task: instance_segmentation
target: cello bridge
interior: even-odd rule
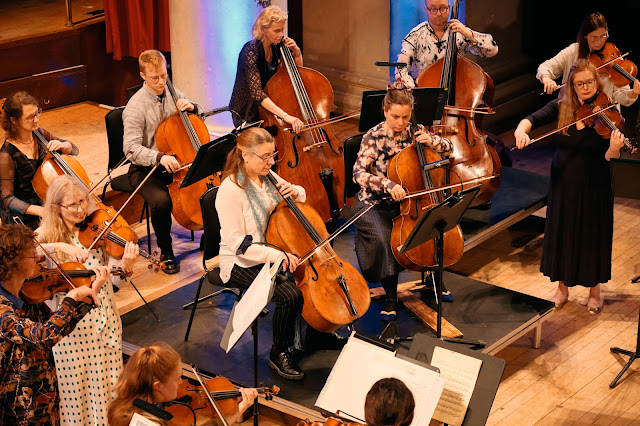
[[[318,148],[322,146],[327,143],[326,139],[325,141],[316,142],[316,143],[303,147],[303,151],[306,152],[310,151],[311,149]]]
[[[459,130],[458,128],[450,125],[432,125],[431,128],[433,133],[440,135],[444,133],[449,134],[457,134]]]

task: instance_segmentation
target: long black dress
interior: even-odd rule
[[[555,141],[557,148],[552,161],[550,186],[546,219],[543,249],[540,270],[553,281],[562,281],[568,287],[577,285],[591,287],[610,281],[613,226],[613,197],[609,162],[604,158],[609,146],[609,141],[600,137],[593,128],[587,127],[578,131],[574,125],[568,129],[568,135],[555,135]],[[558,115],[558,104],[556,99],[526,118],[535,126],[554,121]]]

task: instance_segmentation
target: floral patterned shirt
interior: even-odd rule
[[[448,41],[451,34],[447,24],[441,40],[436,34],[429,22],[425,21],[412,29],[402,42],[402,49],[398,57],[398,62],[407,62],[409,66],[396,69],[396,78],[400,78],[409,87],[415,87],[414,79],[427,67],[445,55]],[[477,43],[473,43],[470,39],[458,34],[456,38],[458,49],[483,57],[494,57],[498,51],[498,46],[491,35],[478,32],[471,30]]]
[[[369,204],[382,198],[383,193],[390,191],[397,184],[387,178],[387,169],[392,157],[405,148],[411,146],[412,140],[409,126],[399,133],[395,133],[386,127],[383,122],[375,126],[367,132],[363,138],[353,170],[353,180],[362,187],[358,195],[359,200]],[[447,139],[431,133],[431,148],[443,156],[448,156],[453,150],[452,143]],[[418,125],[418,130],[424,130],[424,126]]]

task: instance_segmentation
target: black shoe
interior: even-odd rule
[[[160,260],[165,264],[164,268],[162,269],[164,273],[169,274],[175,274],[179,272],[179,264],[171,250],[162,251]]]
[[[328,333],[319,332],[308,325],[305,337],[305,348],[307,351],[320,350],[341,350],[348,340],[348,338],[339,336],[336,332]]]
[[[304,378],[304,373],[293,359],[288,351],[276,352],[272,349],[269,358],[269,366],[277,372],[281,376],[290,380],[300,380]]]

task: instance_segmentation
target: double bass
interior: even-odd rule
[[[176,108],[177,113],[168,118],[161,123],[155,133],[155,140],[157,149],[165,154],[174,156],[181,165],[180,169],[173,173],[172,180],[168,187],[173,206],[172,215],[180,225],[190,230],[202,230],[204,225],[199,200],[202,195],[211,187],[219,185],[220,181],[218,175],[212,175],[184,188],[180,187],[200,147],[210,141],[208,129],[202,120],[198,117],[185,111],[181,111]],[[174,103],[178,102],[178,96],[170,80],[167,79],[166,86]]]
[[[284,128],[289,124],[260,106],[260,116],[264,121],[264,127],[276,128],[275,142],[279,153],[276,163],[276,172],[284,179],[292,183],[303,186],[307,190],[308,202],[320,215],[325,222],[337,218],[344,202],[345,171],[343,153],[343,144],[335,135],[329,123],[295,135]],[[266,85],[264,91],[276,104],[289,114],[301,118],[305,125],[311,125],[328,120],[331,111],[335,108],[333,90],[327,78],[319,72],[309,68],[297,66],[290,49],[282,41],[278,47],[281,54],[281,64],[276,72]]]
[[[476,116],[475,109],[483,105],[489,105],[493,102],[494,86],[492,80],[479,65],[459,55],[456,41],[457,33],[450,31],[445,56],[429,66],[421,72],[416,81],[417,87],[439,87],[447,89],[447,102],[441,125],[433,127],[433,131],[449,139],[453,145],[453,152],[449,158],[451,167],[463,181],[494,175],[494,178],[482,184],[482,187],[471,206],[479,205],[489,201],[499,187],[501,164],[495,148],[487,143],[487,137],[482,132],[482,115]],[[459,0],[453,0],[451,19],[458,19]]]

